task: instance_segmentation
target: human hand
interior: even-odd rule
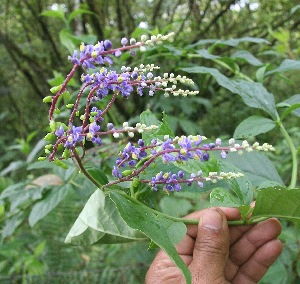
[[[236,226],[228,227],[227,220],[237,220],[240,216],[238,210],[233,208],[211,208],[189,214],[186,218],[191,219],[200,219],[199,225],[188,225],[186,235],[180,243],[176,245],[177,251],[190,270],[192,275],[192,283],[197,284],[218,284],[229,283],[250,284],[257,283],[264,275],[280,254],[282,250],[282,243],[276,239],[279,235],[281,231],[281,226],[277,219],[270,219],[254,225]],[[148,271],[146,277],[146,284],[170,284],[185,283],[184,279],[181,272],[163,251],[159,251]]]

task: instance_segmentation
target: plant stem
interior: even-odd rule
[[[81,159],[78,155],[76,151],[76,149],[74,149],[73,152],[73,154],[82,173],[97,186],[97,188],[101,189],[101,185],[87,172],[81,160]]]
[[[294,188],[296,187],[297,177],[298,167],[297,150],[292,140],[287,131],[283,125],[282,122],[278,122],[279,127],[281,132],[286,140],[289,146],[291,152],[292,160],[292,172],[291,181],[289,187],[290,188]]]
[[[194,219],[190,219],[180,218],[168,215],[160,212],[152,208],[148,207],[147,208],[152,211],[155,215],[160,216],[173,221],[176,222],[181,222],[187,225],[197,225],[199,224],[199,220]],[[245,220],[240,220],[228,221],[228,225],[232,226],[241,225],[248,225],[258,223],[265,220],[269,218],[270,217],[264,217],[254,218],[256,217]],[[143,203],[121,191],[112,189],[111,192],[116,192],[116,193],[121,195],[127,199],[141,206],[145,206]]]

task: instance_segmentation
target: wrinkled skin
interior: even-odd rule
[[[200,219],[199,225],[188,225],[186,235],[180,243],[175,246],[179,254],[191,271],[193,284],[221,284],[225,283],[244,284],[250,284],[257,283],[264,275],[280,254],[282,250],[282,244],[277,238],[281,231],[281,226],[277,219],[269,219],[255,225],[239,226],[232,226],[228,227],[227,220],[236,220],[240,218],[238,210],[231,208],[211,208],[189,214],[186,218],[191,219]],[[181,272],[163,251],[159,251],[148,271],[146,277],[146,284],[174,284],[185,283],[184,279]]]

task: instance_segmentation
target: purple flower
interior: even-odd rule
[[[105,39],[103,44],[106,50],[108,50],[112,48],[112,44],[110,40],[106,39],[106,41]]]
[[[72,129],[72,130],[68,137],[66,143],[65,141],[65,146],[67,149],[71,149],[75,146],[77,142],[82,142],[84,138],[81,134],[82,134],[82,126],[77,127],[73,126]]]
[[[78,52],[79,51],[75,50],[72,57],[70,56],[68,56],[68,60],[71,61],[75,66],[75,64],[80,65],[80,60],[78,58]]]
[[[118,178],[122,178],[122,174],[121,173],[116,166],[114,166],[112,172],[113,176]]]
[[[89,127],[89,133],[93,136],[100,130],[100,126],[95,123],[97,122],[94,122],[90,124]]]
[[[62,137],[64,134],[64,130],[62,126],[59,126],[56,131],[55,134],[57,137]]]

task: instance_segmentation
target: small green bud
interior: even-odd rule
[[[56,137],[55,134],[51,133],[48,133],[44,138],[44,140],[50,142],[54,141],[55,137]]]
[[[56,159],[52,162],[54,162],[54,164],[64,169],[68,169],[68,166],[60,160],[58,159]]]
[[[62,85],[57,85],[59,86],[55,86],[50,89],[51,94],[52,93],[55,93],[59,91],[60,90]]]
[[[79,111],[76,111],[75,115],[78,117],[80,115]]]
[[[60,109],[55,108],[57,109],[54,110],[54,114],[60,114]]]
[[[126,170],[122,172],[122,176],[125,176],[123,177],[131,175],[133,171],[134,170]]]
[[[49,155],[51,153],[50,150],[46,149],[44,151],[46,155]]]
[[[95,116],[98,115],[98,112],[91,112],[90,114],[91,116]]]
[[[40,156],[42,157],[38,157],[38,161],[43,161],[47,159],[48,158],[44,157]]]
[[[137,188],[140,183],[140,182],[138,178],[134,178],[132,182],[132,186],[135,188]]]
[[[55,131],[57,126],[56,127],[56,122],[53,120],[51,120],[49,124],[51,130],[54,131]]]
[[[68,104],[67,103],[66,108],[70,109],[73,108],[74,104]]]
[[[85,119],[85,115],[81,115],[80,117],[80,121],[81,119],[82,121]]]
[[[52,96],[46,96],[43,100],[44,103],[47,103],[52,102]]]
[[[68,159],[70,156],[70,150],[69,149],[65,149],[63,152],[62,157],[66,159]]]
[[[45,149],[51,149],[53,145],[51,144],[47,144],[46,146],[45,144]]]

